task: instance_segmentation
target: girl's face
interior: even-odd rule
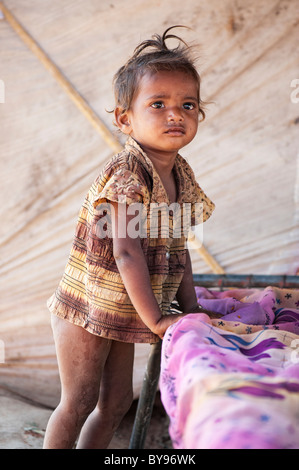
[[[116,109],[115,115],[117,124],[124,133],[133,137],[149,155],[158,153],[162,154],[176,155],[178,151],[192,141],[197,132],[199,116],[198,85],[195,79],[190,75],[182,71],[171,72],[167,71],[162,71],[155,73],[147,73],[141,79],[129,110],[122,114]]]

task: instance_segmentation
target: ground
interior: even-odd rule
[[[157,393],[152,416],[144,447],[146,449],[171,449],[172,447],[170,438],[168,432],[169,421],[160,399],[159,393]],[[124,449],[128,448],[136,411],[137,405],[137,400],[136,400],[117,431],[109,448],[113,449]]]
[[[5,396],[0,396],[1,421],[0,422],[0,449],[41,449],[42,447],[45,428],[52,410],[35,406],[34,404],[26,402],[22,398],[5,394]],[[158,393],[157,393],[150,425],[144,447],[147,449],[172,449],[171,442],[168,433],[168,418],[165,412]],[[134,401],[133,405],[125,417],[114,437],[108,449],[128,449],[138,401]]]

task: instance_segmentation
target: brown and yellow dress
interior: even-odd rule
[[[154,343],[159,339],[147,328],[134,308],[127,293],[113,257],[113,237],[107,232],[107,236],[99,236],[99,225],[106,212],[98,209],[107,207],[110,201],[142,204],[149,215],[151,208],[170,204],[163,185],[151,161],[135,141],[129,138],[123,151],[112,158],[92,185],[85,199],[80,211],[70,255],[62,278],[55,292],[48,301],[48,306],[51,312],[58,316],[84,328],[92,334],[118,341],[140,343]],[[162,312],[169,315],[171,303],[174,299],[183,276],[186,262],[186,233],[174,236],[172,215],[173,211],[169,211],[169,229],[164,233],[160,226],[156,232],[147,222],[147,235],[141,238],[142,248],[147,262],[153,291]],[[214,205],[197,184],[192,170],[187,162],[178,154],[174,166],[174,172],[178,193],[177,204],[191,206],[191,225],[208,219],[214,209]]]

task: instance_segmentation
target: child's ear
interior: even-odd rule
[[[128,112],[119,107],[116,107],[114,113],[115,118],[115,122],[118,127],[123,133],[128,135],[131,133],[132,129],[129,117]]]

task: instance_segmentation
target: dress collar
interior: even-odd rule
[[[129,137],[126,144],[126,149],[133,153],[141,162],[148,172],[152,178],[153,182],[152,192],[151,197],[151,202],[156,203],[165,203],[170,204],[168,196],[159,175],[150,159],[137,142],[131,137]]]
[[[150,159],[137,142],[130,136],[129,137],[126,142],[125,146],[127,150],[135,155],[141,162],[146,168],[152,177],[155,170],[156,173],[156,171],[152,162]]]
[[[177,203],[197,202],[197,196],[196,189],[198,185],[195,179],[193,171],[185,159],[178,154],[174,163],[174,172],[177,189]],[[151,160],[136,141],[130,136],[129,137],[126,143],[126,149],[135,155],[143,165],[151,176],[153,180],[152,201],[160,203],[163,202],[170,204],[169,199],[163,184]]]

